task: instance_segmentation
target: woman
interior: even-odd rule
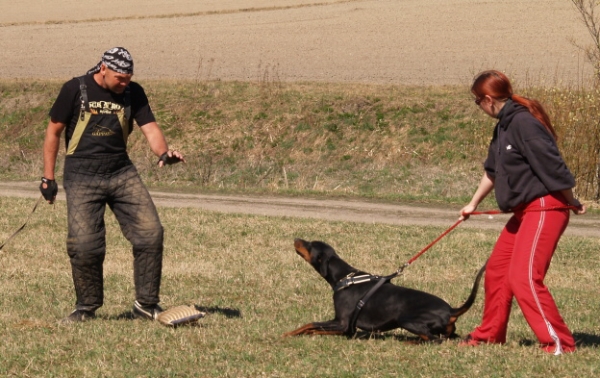
[[[505,74],[492,70],[477,74],[471,89],[475,97],[475,103],[488,115],[498,119],[484,165],[484,173],[480,183],[469,204],[461,210],[461,219],[467,219],[476,209],[479,204],[493,189],[500,209],[513,214],[498,238],[487,265],[485,279],[485,302],[482,323],[459,344],[475,346],[481,343],[505,343],[513,295],[515,297],[527,321],[537,337],[544,351],[558,355],[576,350],[575,342],[571,333],[562,318],[549,291],[543,282],[558,242],[569,221],[569,208],[576,214],[584,214],[586,210],[573,195],[574,178],[562,159],[556,144],[556,135],[547,114],[539,102],[513,94],[511,83]]]

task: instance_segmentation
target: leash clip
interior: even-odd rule
[[[405,268],[409,266],[409,263],[408,262],[406,263],[400,267],[399,268],[396,272],[396,275],[398,275],[402,274]]]

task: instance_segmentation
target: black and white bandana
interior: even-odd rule
[[[94,74],[100,71],[101,64],[105,64],[107,68],[113,71],[124,74],[133,74],[133,60],[128,50],[122,47],[114,47],[104,52],[101,61],[94,67],[87,72],[87,74]]]

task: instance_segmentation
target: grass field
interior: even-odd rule
[[[161,170],[156,168],[156,158],[149,150],[141,132],[135,130],[130,137],[129,152],[145,182],[152,187],[165,187],[172,190],[320,195],[463,204],[470,198],[481,177],[483,164],[495,122],[475,106],[467,88],[462,86],[428,87],[303,83],[281,83],[273,76],[258,82],[233,82],[153,81],[144,83],[157,118],[172,148],[180,149],[186,156],[187,164]],[[0,131],[5,138],[0,139],[0,180],[39,180],[42,166],[42,146],[50,108],[62,83],[55,81],[0,81]],[[561,151],[577,180],[576,194],[590,205],[595,205],[600,197],[597,172],[599,140],[599,92],[594,90],[531,88],[519,82],[518,92],[537,98],[546,105],[558,134]],[[65,150],[61,147],[57,167],[57,179],[62,180],[62,162]]]
[[[0,329],[4,338],[0,346],[0,375],[26,377],[136,377],[147,376],[174,377],[317,377],[389,377],[393,376],[454,377],[560,377],[595,376],[599,374],[598,356],[600,341],[597,260],[599,238],[563,237],[546,280],[566,321],[578,341],[579,349],[574,354],[557,357],[543,354],[516,304],[513,308],[507,345],[460,348],[454,340],[439,344],[412,345],[415,337],[401,330],[376,335],[361,334],[354,341],[341,337],[310,337],[284,338],[280,335],[311,321],[332,319],[331,289],[293,250],[294,237],[327,241],[351,264],[376,274],[390,274],[444,230],[433,227],[407,227],[219,214],[190,209],[159,209],[166,232],[162,303],[167,307],[182,304],[196,304],[208,313],[197,326],[170,329],[154,323],[129,319],[133,298],[132,261],[130,249],[111,213],[107,213],[108,253],[105,265],[105,304],[94,321],[67,327],[56,323],[73,309],[74,300],[68,260],[65,250],[66,210],[64,201],[39,208],[24,231],[1,250]],[[476,271],[485,260],[498,232],[457,229],[412,264],[394,283],[434,293],[456,306],[466,299]],[[7,239],[9,232],[20,226],[35,200],[0,198],[0,239]],[[464,335],[479,323],[482,309],[482,289],[474,307],[458,321],[458,333]]]
[[[355,341],[339,337],[281,338],[282,334],[307,323],[333,317],[330,288],[293,250],[293,238],[326,240],[351,264],[376,274],[390,274],[444,230],[434,227],[350,223],[212,213],[193,209],[159,209],[166,232],[162,302],[166,307],[194,303],[209,314],[195,327],[169,329],[157,324],[132,320],[130,311],[133,300],[132,259],[129,245],[108,213],[108,253],[105,265],[106,305],[98,311],[99,320],[70,327],[58,326],[57,321],[73,309],[74,297],[68,260],[65,252],[66,206],[62,201],[53,206],[41,206],[25,230],[1,251],[0,326],[4,337],[0,349],[0,376],[119,376],[280,377],[489,376],[540,377],[549,375],[564,377],[597,375],[600,338],[598,288],[598,237],[563,237],[546,282],[580,346],[577,353],[556,358],[539,352],[535,338],[515,304],[506,345],[461,349],[455,341],[413,346],[414,337],[401,330],[375,335],[361,334]],[[322,196],[462,204],[476,187],[493,122],[477,111],[465,87],[419,87],[323,84],[284,84],[270,77],[260,82],[149,82],[145,84],[158,119],[173,147],[186,151],[188,163],[159,171],[139,131],[130,138],[130,153],[145,181],[152,186],[174,191],[261,193],[303,196]],[[16,82],[0,82],[2,132],[0,177],[4,180],[39,180],[41,166],[41,147],[49,107],[61,83],[56,81]],[[395,283],[435,293],[457,307],[467,297],[475,273],[487,256],[499,232],[459,228],[414,263]],[[585,184],[586,158],[594,161],[593,144],[586,127],[596,127],[596,92],[525,88],[548,104],[570,166],[575,167],[579,182]],[[0,241],[18,228],[33,205],[33,200],[0,197]],[[473,309],[458,321],[458,334],[466,335],[481,320],[482,291]],[[586,185],[590,207],[596,205],[597,180]]]
[[[63,81],[96,64],[101,51],[113,45],[125,45],[135,54],[136,77],[145,87],[158,120],[172,146],[185,152],[188,163],[159,170],[139,131],[130,136],[130,154],[147,185],[169,191],[241,193],[464,205],[477,185],[494,122],[475,107],[467,87],[474,72],[492,67],[505,70],[515,81],[517,92],[539,99],[546,106],[558,132],[561,151],[577,178],[576,195],[597,210],[600,193],[598,171],[600,92],[590,84],[590,72],[574,42],[585,44],[588,34],[567,0],[490,2],[462,1],[263,0],[104,2],[27,0],[23,5],[0,4],[0,39],[3,53],[0,68],[0,181],[38,180],[42,169],[41,150],[49,109]],[[307,322],[332,319],[331,289],[293,250],[293,238],[327,241],[348,263],[375,274],[390,274],[445,230],[439,227],[401,226],[226,214],[185,208],[158,208],[166,235],[161,300],[165,307],[193,303],[208,314],[197,325],[172,329],[130,317],[134,294],[131,251],[110,211],[107,215],[107,256],[105,264],[105,304],[94,321],[65,327],[57,322],[74,308],[74,294],[66,246],[66,205],[61,200],[54,206],[40,206],[24,230],[0,251],[0,376],[17,377],[586,377],[599,376],[600,314],[598,265],[599,237],[563,236],[546,281],[579,346],[576,353],[557,357],[542,353],[518,306],[514,305],[506,345],[460,348],[457,341],[414,345],[415,337],[401,329],[381,334],[360,333],[357,337],[280,337]],[[394,283],[436,294],[457,307],[467,298],[475,274],[487,257],[500,231],[458,228],[415,262]],[[0,241],[6,240],[24,221],[35,200],[0,196]],[[483,289],[474,307],[457,322],[459,335],[466,335],[481,319]],[[494,208],[491,197],[482,207]],[[499,37],[508,42],[496,49]]]

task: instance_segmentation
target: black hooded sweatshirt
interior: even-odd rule
[[[504,211],[512,211],[520,205],[526,204],[535,199],[551,193],[574,187],[575,181],[560,154],[554,138],[544,126],[529,112],[527,108],[508,99],[498,116],[499,120],[494,130],[494,134],[489,147],[488,156],[484,164],[485,171],[494,182],[495,196],[500,209]]]

